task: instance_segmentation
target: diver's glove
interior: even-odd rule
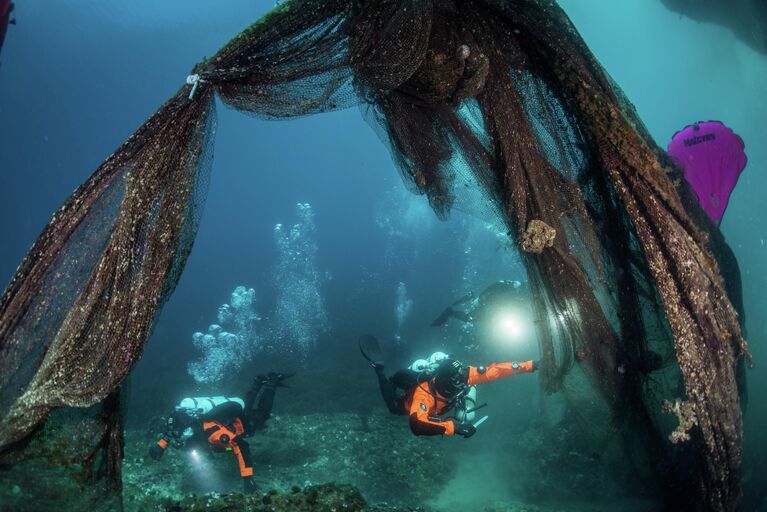
[[[540,360],[533,360],[532,363],[532,372],[534,372],[540,369]]]
[[[258,488],[252,476],[247,477],[243,478],[243,484],[244,494],[248,495],[249,494],[253,494],[257,492]]]
[[[475,426],[469,423],[462,423],[454,422],[454,432],[456,435],[460,435],[465,438],[469,438],[475,434],[477,430]]]
[[[165,451],[159,444],[155,444],[150,447],[149,452],[149,456],[154,460],[160,460],[160,459],[163,455]]]

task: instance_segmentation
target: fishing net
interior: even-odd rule
[[[733,511],[739,504],[741,422],[735,364],[747,351],[735,311],[706,240],[717,229],[699,218],[695,202],[684,203],[684,184],[642,125],[634,111],[591,54],[562,10],[552,2],[541,0],[300,0],[286,2],[194,69],[187,86],[158,111],[79,188],[53,218],[16,273],[0,304],[0,446],[6,461],[39,426],[54,407],[93,407],[115,393],[142,351],[158,311],[174,287],[192,245],[207,183],[216,94],[230,107],[266,119],[302,116],[359,104],[389,147],[408,188],[425,196],[442,219],[457,205],[502,220],[522,249],[537,316],[543,360],[542,383],[547,392],[563,391],[583,428],[593,432],[596,441],[614,438],[641,464],[668,506]],[[88,450],[110,450],[112,461],[118,448],[95,437]],[[119,479],[118,464],[107,476]]]

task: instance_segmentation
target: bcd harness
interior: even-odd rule
[[[221,450],[231,450],[237,458],[241,476],[248,477],[253,475],[253,468],[247,443],[239,437],[245,430],[241,420],[239,418],[235,418],[230,425],[215,421],[207,421],[203,422],[203,430],[209,443],[216,449]]]
[[[429,394],[435,399],[435,405],[439,408],[440,402],[444,404],[443,412],[439,415],[428,416],[433,421],[444,422],[454,418],[448,414],[456,408],[460,406],[465,407],[465,401],[469,390],[472,386],[466,386],[455,396],[450,399],[446,399],[439,394],[434,388],[432,380],[427,380]],[[474,412],[487,406],[486,402],[478,406],[464,409],[464,414],[468,414]]]

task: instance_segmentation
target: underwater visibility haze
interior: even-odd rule
[[[252,511],[767,511],[767,369],[765,172],[767,101],[767,13],[760,2],[741,1],[722,12],[714,3],[673,0],[328,0],[155,2],[0,0],[0,272],[8,284],[0,304],[0,510]]]

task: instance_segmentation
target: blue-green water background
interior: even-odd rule
[[[262,122],[221,108],[210,192],[196,245],[178,289],[165,310],[135,375],[137,394],[152,389],[146,376],[168,373],[182,377],[186,361],[194,357],[190,333],[211,324],[215,310],[239,283],[255,287],[265,308],[273,298],[271,276],[276,257],[271,233],[276,222],[293,223],[295,202],[311,202],[316,213],[319,266],[331,278],[323,285],[335,340],[347,342],[362,331],[393,332],[396,282],[406,281],[415,306],[406,326],[417,337],[425,318],[437,311],[460,287],[456,281],[467,261],[454,239],[455,225],[439,225],[420,199],[403,196],[401,182],[386,150],[355,109],[282,123]],[[0,58],[0,281],[7,281],[54,210],[151,113],[182,84],[191,67],[273,6],[268,2],[239,0],[216,1],[82,0],[71,2],[26,0],[17,4],[18,25],[10,27]],[[721,228],[740,262],[748,323],[747,332],[756,367],[748,373],[751,401],[745,418],[745,504],[762,503],[767,485],[767,437],[762,426],[767,416],[767,403],[761,397],[767,390],[767,317],[763,313],[767,305],[767,216],[764,199],[767,188],[767,128],[767,57],[747,48],[725,28],[694,22],[666,10],[659,0],[565,0],[560,2],[604,67],[621,86],[660,145],[664,147],[675,131],[697,120],[719,119],[744,138],[750,163],[732,197]],[[409,214],[402,226],[415,246],[384,258],[393,236],[381,227],[381,217]],[[487,273],[497,277],[522,277],[519,267]],[[522,350],[513,357],[535,356]],[[519,388],[528,391],[535,386],[529,382]]]

